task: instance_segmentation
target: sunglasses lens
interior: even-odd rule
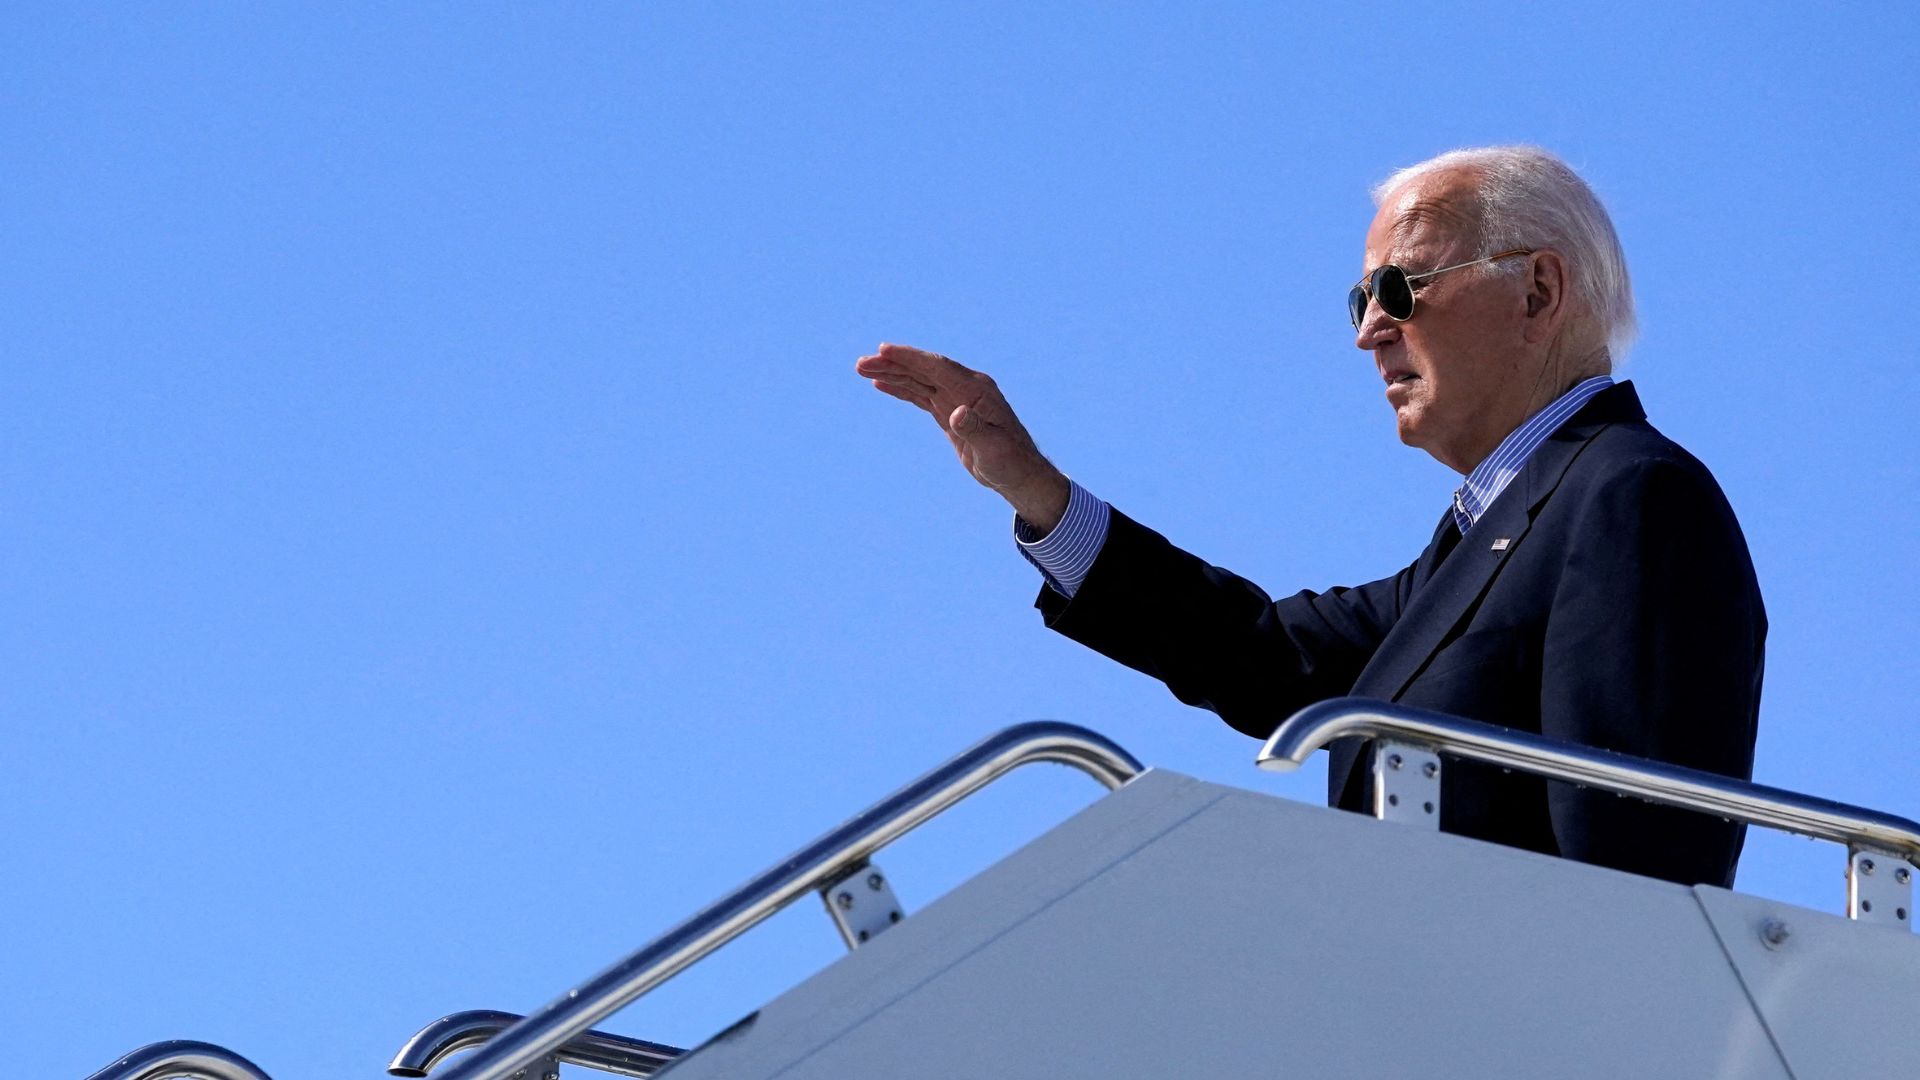
[[[1348,300],[1350,319],[1355,329],[1358,330],[1364,318],[1369,299],[1366,291],[1362,286],[1356,285],[1349,291]]]
[[[1371,276],[1374,300],[1389,317],[1396,320],[1406,320],[1413,313],[1414,300],[1410,284],[1403,270],[1396,265],[1388,264],[1377,268]]]

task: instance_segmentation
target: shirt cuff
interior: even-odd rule
[[[1014,522],[1014,535],[1019,552],[1042,573],[1055,591],[1071,599],[1084,580],[1103,547],[1110,521],[1110,506],[1071,480],[1069,504],[1061,520],[1051,532],[1040,538],[1037,529],[1016,515]]]

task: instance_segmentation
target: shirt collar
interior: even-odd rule
[[[1456,524],[1463,534],[1479,519],[1523,468],[1530,456],[1546,438],[1594,396],[1615,384],[1609,375],[1590,377],[1577,384],[1515,429],[1478,465],[1471,471],[1453,496],[1453,513]]]

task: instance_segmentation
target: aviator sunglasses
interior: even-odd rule
[[[1454,270],[1513,256],[1532,254],[1532,249],[1513,249],[1482,258],[1409,276],[1401,266],[1390,263],[1378,267],[1350,290],[1348,297],[1350,318],[1356,331],[1361,327],[1370,298],[1391,319],[1397,322],[1406,321],[1412,317],[1415,307],[1414,283]]]

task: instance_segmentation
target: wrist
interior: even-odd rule
[[[1006,493],[1006,497],[1020,519],[1028,524],[1040,539],[1050,533],[1060,523],[1066,512],[1071,498],[1071,486],[1066,476],[1057,470],[1049,469],[1048,474],[1020,491]]]

